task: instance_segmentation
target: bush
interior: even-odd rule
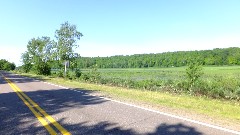
[[[80,69],[76,69],[75,72],[75,77],[78,78],[80,77],[82,73],[81,73]]]
[[[4,59],[1,59],[0,62],[0,70],[7,70],[8,71],[13,70],[17,67],[16,66],[14,63],[10,63],[10,62]]]
[[[56,73],[57,77],[63,77],[64,75],[63,70],[58,70]]]
[[[33,67],[32,64],[25,64],[20,67],[20,71],[26,73],[30,72],[30,71],[32,68]]]
[[[48,63],[42,62],[38,62],[40,63],[36,63],[33,67],[34,73],[38,74],[39,75],[50,75],[51,73],[51,68]]]
[[[87,73],[83,73],[80,77],[81,80],[88,81],[90,78],[89,74]]]
[[[89,74],[89,81],[92,82],[96,83],[100,81],[101,80],[101,76],[99,71],[98,73],[97,65],[93,66],[91,70],[88,74]]]
[[[196,83],[203,73],[202,70],[202,64],[196,60],[192,59],[191,58],[188,62],[188,67],[186,69],[186,74],[188,82],[188,90],[193,87],[194,84]]]

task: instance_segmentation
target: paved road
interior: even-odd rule
[[[135,107],[109,100],[93,95],[90,91],[83,90],[67,89],[63,87],[56,86],[36,80],[8,73],[2,71],[3,77],[0,73],[0,135],[31,134],[39,134],[43,135],[52,133],[45,128],[49,126],[60,135],[60,132],[58,126],[53,126],[58,124],[71,134],[109,134],[134,135],[136,134],[151,135],[157,134],[162,135],[168,134],[173,135],[200,135],[204,134],[209,135],[230,135],[234,133],[213,128],[184,120],[163,115],[159,113]],[[54,120],[43,126],[40,120],[49,120],[50,116]],[[26,99],[25,104],[20,97],[21,96]],[[7,82],[3,76],[4,76],[12,82]],[[29,108],[35,109],[36,114],[33,114],[34,110],[30,110]],[[32,103],[29,99],[36,103],[34,106]],[[49,116],[45,117],[44,111]],[[39,107],[44,110],[39,111],[38,108]],[[30,107],[26,106],[29,102]]]

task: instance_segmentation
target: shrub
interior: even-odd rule
[[[88,74],[89,74],[89,81],[92,82],[96,83],[100,81],[101,77],[100,72],[98,72],[97,65],[94,65]]]
[[[56,73],[57,77],[63,77],[64,75],[63,70],[58,70]]]
[[[88,81],[90,78],[89,74],[87,73],[83,73],[80,77],[81,80]]]
[[[76,69],[75,72],[75,77],[78,78],[80,77],[82,73],[81,73],[80,69]]]
[[[24,72],[25,73],[31,72],[30,71],[32,68],[32,64],[24,64],[24,65],[20,67],[20,70]]]
[[[33,67],[33,69],[34,73],[35,73],[39,75],[50,75],[51,73],[51,68],[49,64],[44,62],[38,62],[40,63],[36,63]]]
[[[71,71],[67,70],[66,75],[67,78],[71,80],[75,79],[75,73]]]
[[[191,58],[188,62],[188,65],[186,69],[186,74],[188,82],[188,90],[193,87],[194,84],[196,83],[203,73],[202,70],[202,64],[196,60],[192,59]]]

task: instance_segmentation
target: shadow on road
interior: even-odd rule
[[[46,130],[41,126],[32,113],[17,96],[15,92],[9,93],[0,93],[0,134],[37,134],[47,134]],[[73,109],[77,109],[92,105],[101,104],[108,101],[99,97],[91,96],[89,91],[83,91],[80,93],[70,90],[60,89],[58,90],[42,90],[30,92],[25,92],[28,96],[40,105],[48,114],[52,115],[56,115],[68,110]],[[135,135],[140,134],[133,129],[127,129],[129,128],[119,126],[118,123],[113,123],[106,121],[102,121],[97,123],[92,121],[78,121],[75,123],[66,122],[64,117],[57,121],[69,131],[73,134],[114,134]],[[185,134],[192,135],[200,135],[201,133],[197,131],[192,127],[187,126],[181,123],[174,125],[169,125],[166,123],[161,123],[156,129],[153,133],[147,133],[145,134],[152,135],[156,134],[161,135],[169,134],[167,135],[181,135]],[[76,116],[79,114],[75,114]]]
[[[0,70],[0,74],[1,72],[2,74],[13,82],[18,83],[22,83],[35,82],[39,82],[41,79],[41,81],[45,81],[49,79],[42,79],[34,78],[36,79],[27,77],[22,78],[24,77],[22,76],[16,75],[9,72],[3,71]],[[6,84],[7,82],[3,79],[1,79],[0,84]],[[1,78],[1,73],[0,76]]]
[[[195,130],[195,128],[187,126],[181,123],[175,124],[174,125],[172,124],[162,123],[164,124],[160,124],[157,128],[155,132],[148,134],[149,135],[157,135],[155,134],[160,135],[201,135],[202,133]]]

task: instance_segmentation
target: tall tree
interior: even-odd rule
[[[75,49],[80,46],[77,43],[78,39],[79,41],[81,36],[82,38],[83,34],[78,31],[76,25],[72,25],[67,22],[66,22],[62,24],[61,25],[60,29],[55,31],[55,36],[57,40],[57,45],[55,47],[55,55],[56,59],[61,61],[62,63],[65,60],[69,60],[74,57],[74,49]]]

